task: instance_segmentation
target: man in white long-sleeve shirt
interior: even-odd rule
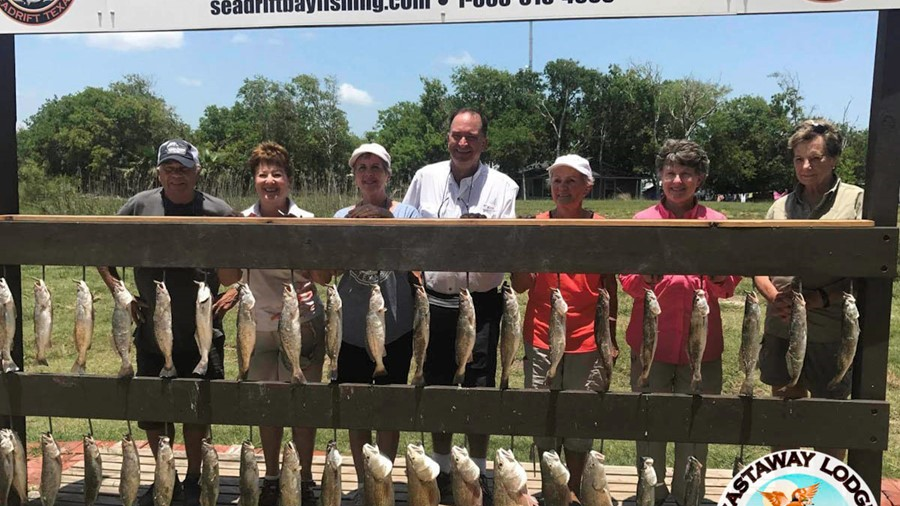
[[[487,146],[487,121],[480,112],[472,109],[460,109],[451,116],[448,140],[450,159],[423,167],[415,175],[403,202],[417,208],[424,218],[515,218],[515,201],[519,188],[512,179],[481,162],[481,155]],[[502,297],[497,289],[503,281],[504,273],[426,272],[424,277],[431,310],[430,337],[424,372],[427,385],[451,385],[456,369],[455,346],[460,290],[467,287],[471,291],[476,314],[476,339],[471,363],[467,366],[463,387],[494,387],[495,383],[499,327],[502,311]],[[433,433],[434,458],[442,469],[438,479],[443,503],[447,504],[452,495],[450,483],[450,452],[453,434]],[[482,486],[485,506],[492,504],[490,491],[485,485],[484,474],[489,434],[468,434],[470,455],[482,471]]]

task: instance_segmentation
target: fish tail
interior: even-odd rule
[[[330,378],[331,382],[337,382],[338,378],[338,369],[337,365],[335,365],[331,367]],[[336,364],[336,361],[332,362]]]
[[[77,359],[72,368],[70,373],[74,374],[83,375],[86,371],[84,363],[80,363]],[[6,363],[4,363],[3,368],[4,372],[8,372]]]
[[[378,377],[385,376],[387,375],[387,371],[383,363],[378,363],[380,364],[377,364],[372,376],[374,378]]]
[[[752,397],[754,393],[754,385],[752,379],[748,376],[743,382],[740,391],[739,396],[745,396]]]
[[[505,390],[509,388],[509,381],[508,377],[504,377],[506,378],[501,378],[500,386],[500,390]]]
[[[43,350],[39,349],[36,354],[36,362],[37,364],[46,366],[50,364],[49,363],[46,356],[46,352]]]
[[[649,386],[649,371],[644,371],[640,376],[638,382],[640,387],[645,387]]]
[[[465,369],[463,368],[462,372],[458,372],[454,375],[453,384],[456,385],[460,385],[464,383],[465,377]]]
[[[291,378],[291,384],[306,384],[307,381],[302,371],[298,368]]]
[[[129,363],[123,363],[120,368],[118,375],[119,378],[129,378],[134,376],[134,370],[133,366]]]
[[[691,387],[693,394],[698,394],[698,395],[702,393],[702,379],[696,374],[691,383]]]
[[[834,377],[827,385],[827,389],[830,390],[834,390],[841,381],[843,379],[843,375],[841,375]]]
[[[411,384],[414,386],[420,387],[425,385],[425,382],[423,374],[421,372],[417,372],[414,376],[411,381]]]
[[[202,357],[200,361],[194,369],[193,374],[200,376],[205,376],[207,372],[208,366],[208,357]]]
[[[173,378],[177,376],[177,373],[174,367],[175,366],[167,366],[169,367],[164,367],[159,374],[159,377],[164,378]]]

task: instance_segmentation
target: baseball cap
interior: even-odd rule
[[[360,156],[364,154],[374,154],[383,160],[386,164],[386,169],[389,176],[391,173],[391,157],[385,148],[379,144],[375,143],[364,143],[354,150],[349,160],[349,165],[352,170],[355,164],[355,163]]]
[[[159,146],[158,153],[158,166],[167,161],[173,160],[178,162],[188,168],[194,168],[200,164],[198,149],[187,141],[180,139],[172,139],[164,142]]]
[[[590,167],[588,160],[576,154],[568,154],[558,157],[555,161],[547,170],[548,172],[552,172],[555,168],[564,166],[573,168],[574,169],[588,178],[589,183],[594,183],[594,178],[593,173]]]

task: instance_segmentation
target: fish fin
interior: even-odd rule
[[[129,363],[122,365],[118,373],[118,378],[130,378],[134,376],[134,370],[133,366]]]
[[[72,374],[76,374],[81,375],[85,374],[85,366],[84,364],[80,364],[76,361],[73,365],[71,372]],[[9,372],[6,367],[6,364],[3,365],[4,372]]]
[[[177,373],[174,367],[174,366],[169,368],[163,367],[159,374],[159,377],[164,378],[173,378],[177,376]]]

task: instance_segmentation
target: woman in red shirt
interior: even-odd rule
[[[529,298],[524,321],[523,337],[526,346],[525,367],[525,387],[530,388],[543,388],[550,368],[550,355],[549,334],[552,291],[558,288],[567,306],[565,332],[566,343],[564,356],[550,385],[551,389],[586,389],[592,372],[596,373],[599,356],[594,336],[594,323],[599,290],[606,287],[610,296],[610,333],[616,354],[618,349],[615,339],[615,316],[617,312],[617,287],[614,275],[566,273],[515,273],[511,275],[513,288],[520,293],[527,290]],[[592,192],[593,175],[588,161],[576,154],[559,157],[549,169],[551,195],[556,206],[553,210],[537,215],[536,219],[602,219],[603,217],[583,208],[583,199]],[[534,438],[540,454],[551,449],[559,450],[560,442],[565,449],[565,458],[570,474],[569,489],[578,494],[586,455],[594,442],[590,439],[565,438],[561,441],[551,438]]]
[[[707,342],[701,359],[702,393],[719,394],[722,388],[722,366],[721,357],[723,349],[722,325],[718,299],[731,297],[740,277],[734,276],[622,274],[620,278],[623,290],[635,299],[630,322],[626,331],[626,340],[631,349],[631,379],[633,391],[691,393],[691,369],[687,349],[693,299],[696,289],[704,289],[709,305]],[[709,160],[703,149],[693,141],[669,139],[665,142],[656,158],[658,175],[662,183],[663,195],[659,203],[636,214],[633,219],[675,219],[726,220],[724,215],[699,204],[695,193],[707,177]],[[643,387],[637,384],[641,371],[640,352],[643,335],[644,296],[646,288],[654,291],[662,311],[658,317],[657,347],[649,374],[649,384]],[[705,479],[707,444],[676,443],[672,491],[679,503],[684,504],[684,471],[692,454],[703,464],[702,475]],[[637,458],[652,456],[658,480],[656,495],[657,504],[665,500],[668,491],[664,482],[667,442],[637,441]]]

